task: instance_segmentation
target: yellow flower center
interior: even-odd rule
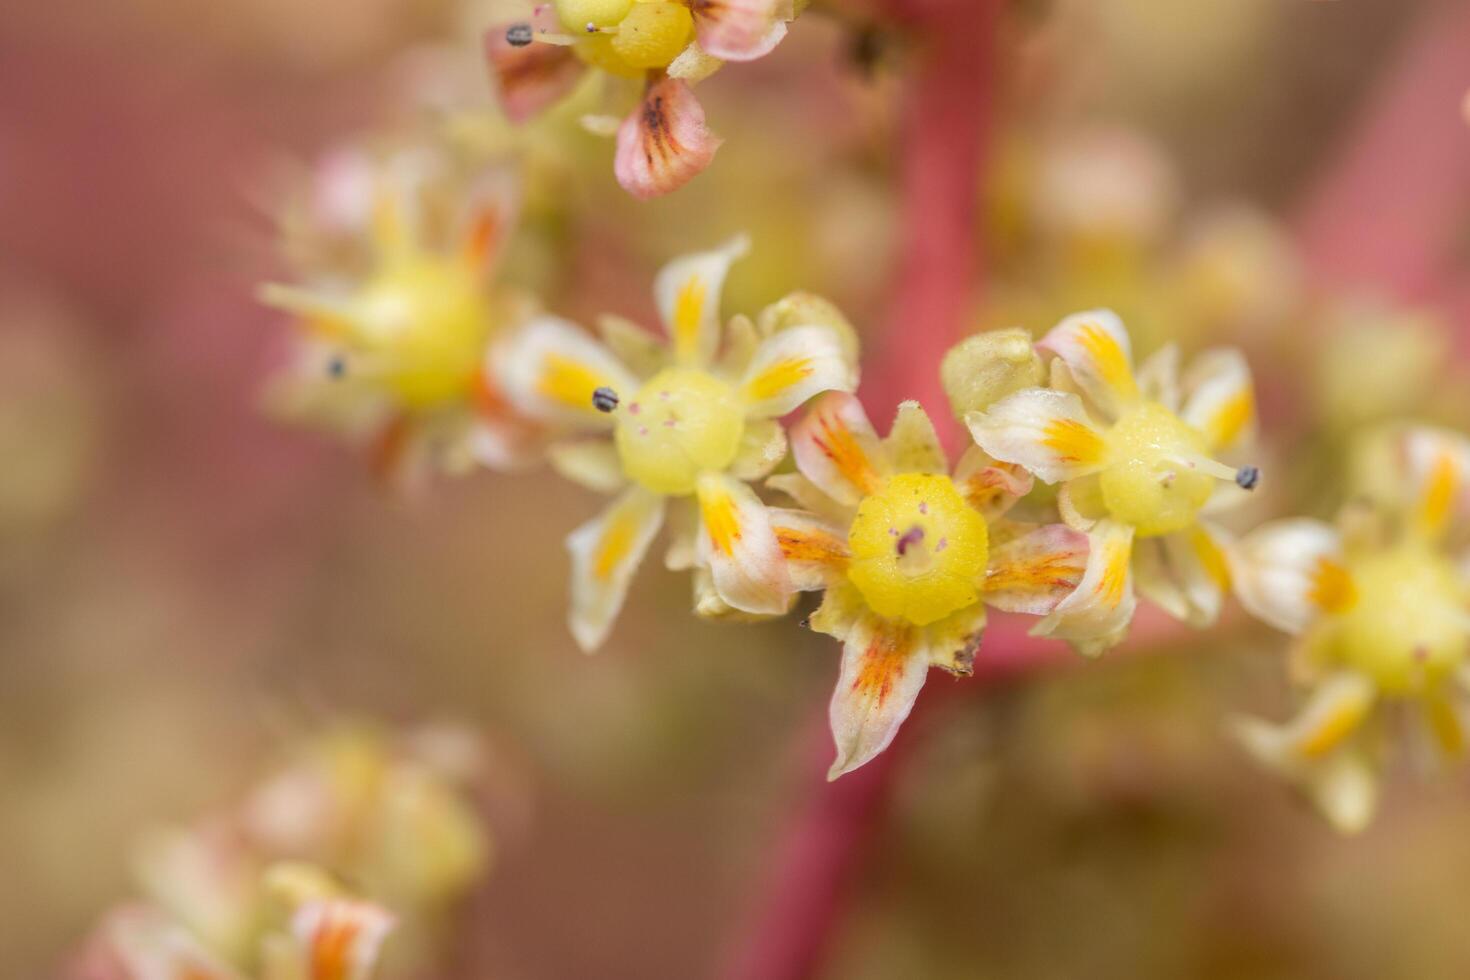
[[[732,387],[703,370],[672,367],[653,376],[618,413],[615,440],[625,474],[648,489],[667,496],[692,494],[700,472],[724,470],[735,457],[744,429],[744,408]]]
[[[557,11],[564,26],[577,37],[573,50],[581,59],[594,66],[620,76],[641,77],[647,70],[665,68],[687,48],[693,37],[693,19],[688,5],[674,0],[557,0]],[[593,34],[586,31],[589,23],[597,29]]]
[[[891,619],[899,619],[925,626],[978,601],[988,559],[988,527],[983,517],[968,504],[948,476],[909,473],[892,476],[878,492],[863,498],[847,536],[852,557],[847,574],[874,612]]]
[[[1217,476],[1202,471],[1198,465],[1207,460],[1207,447],[1203,435],[1159,403],[1147,402],[1127,413],[1107,432],[1108,462],[1100,477],[1103,501],[1113,518],[1133,526],[1138,537],[1161,535],[1184,529],[1194,523],[1199,511],[1213,491]]]
[[[477,274],[460,262],[418,258],[390,267],[365,287],[350,323],[349,343],[366,358],[366,367],[410,407],[428,407],[463,396],[479,368],[491,324],[490,311]]]
[[[1464,661],[1470,650],[1470,608],[1463,585],[1451,563],[1424,545],[1413,544],[1357,559],[1348,567],[1356,589],[1356,600],[1351,607],[1330,621],[1332,649],[1343,661],[1367,674],[1388,694],[1418,693],[1442,680]]]

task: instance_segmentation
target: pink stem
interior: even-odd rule
[[[903,97],[899,124],[903,236],[886,331],[880,333],[872,361],[876,368],[865,381],[865,399],[874,420],[882,426],[902,399],[917,398],[929,411],[946,444],[953,448],[958,431],[938,382],[937,366],[946,350],[959,339],[978,277],[975,217],[979,172],[993,107],[988,92],[992,70],[991,44],[1000,5],[992,0],[892,0],[895,13],[915,27],[918,45],[915,72]]]
[[[888,330],[865,384],[869,410],[879,420],[890,416],[900,400],[915,397],[925,405],[951,449],[958,431],[937,380],[937,366],[945,350],[958,339],[976,278],[975,204],[982,151],[990,117],[991,40],[1000,0],[891,0],[892,13],[915,31],[919,63],[903,99],[900,125],[903,239]],[[734,980],[799,980],[818,974],[843,910],[849,880],[879,823],[907,737],[902,732],[891,748],[867,765],[835,782],[820,784],[784,836],[754,929],[723,975]],[[824,773],[834,752],[825,711],[809,734],[812,770]]]
[[[1386,291],[1394,299],[1413,301],[1437,300],[1446,284],[1448,265],[1470,195],[1470,131],[1460,114],[1470,80],[1470,4],[1444,3],[1432,8],[1410,34],[1349,132],[1334,165],[1317,183],[1297,218],[1300,245],[1316,283],[1327,288]]]

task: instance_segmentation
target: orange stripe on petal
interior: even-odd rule
[[[1084,423],[1065,418],[1058,418],[1049,422],[1043,432],[1042,442],[1048,448],[1054,451],[1061,462],[1085,466],[1097,465],[1102,461],[1105,445],[1100,435],[1093,429]]]
[[[1312,572],[1307,598],[1318,608],[1329,613],[1338,613],[1346,611],[1356,604],[1358,596],[1356,586],[1347,569],[1332,558],[1320,556]]]

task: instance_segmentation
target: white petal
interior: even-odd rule
[[[832,579],[843,574],[850,556],[846,539],[846,529],[809,512],[771,507],[768,512],[794,588],[801,591],[813,591],[825,588]]]
[[[1208,627],[1217,620],[1230,580],[1222,532],[1203,524],[1198,524],[1183,531],[1135,543],[1135,572],[1139,591],[1172,615],[1198,628]]]
[[[1004,398],[982,413],[970,413],[965,420],[975,441],[993,458],[1021,465],[1048,484],[1073,479],[1101,470],[1104,461],[1106,445],[1102,433],[1092,424],[1078,395],[1043,389],[1029,389]]]
[[[1110,520],[1101,520],[1089,534],[1089,551],[1086,569],[1077,589],[1060,603],[1052,613],[1032,630],[1033,635],[1050,636],[1071,641],[1081,652],[1094,655],[1121,641],[1131,621],[1136,605],[1131,573],[1133,527]]]
[[[746,422],[735,457],[728,467],[728,472],[738,479],[749,482],[759,480],[770,474],[785,457],[788,449],[788,443],[785,431],[775,419],[758,419]]]
[[[1117,315],[1109,310],[1093,310],[1066,317],[1037,344],[1039,349],[1052,352],[1064,362],[1071,376],[1099,409],[1115,419],[1126,407],[1137,402],[1141,395],[1131,367],[1131,342],[1126,329]]]
[[[776,333],[761,343],[746,369],[739,389],[747,404],[747,412],[751,417],[772,418],[786,415],[818,393],[832,390],[850,392],[856,387],[857,370],[845,355],[840,335],[826,327],[813,325],[796,327]]]
[[[1255,435],[1256,413],[1253,383],[1249,367],[1243,355],[1235,349],[1215,349],[1204,353],[1195,359],[1184,379],[1184,385],[1187,395],[1181,417],[1204,434],[1211,451],[1228,450],[1250,442]]]
[[[1262,526],[1226,549],[1230,576],[1241,604],[1252,614],[1283,631],[1298,635],[1325,613],[1347,609],[1356,599],[1356,589],[1343,563],[1341,538],[1337,530],[1321,521],[1299,518],[1276,521]]]
[[[683,364],[706,365],[712,362],[720,341],[720,302],[725,280],[731,264],[749,251],[749,239],[740,235],[718,249],[679,258],[666,265],[657,275],[654,284],[655,299],[663,323],[669,335],[675,359]]]
[[[291,931],[306,953],[312,980],[366,980],[378,962],[381,945],[395,924],[394,916],[372,903],[339,899],[328,899],[304,903],[292,916]]]
[[[548,447],[547,456],[552,468],[560,475],[572,482],[599,493],[614,493],[627,483],[616,449],[610,441],[601,439],[556,443]]]
[[[1137,382],[1142,398],[1160,403],[1171,412],[1178,413],[1180,404],[1180,384],[1179,380],[1180,352],[1177,344],[1169,343],[1152,354],[1141,364],[1137,373]]]
[[[496,347],[491,356],[490,373],[511,403],[527,415],[592,427],[611,427],[612,417],[595,409],[592,398],[595,389],[606,386],[626,398],[638,389],[638,382],[627,368],[596,340],[569,321],[543,315],[527,323],[506,343]]]
[[[962,456],[954,471],[954,482],[969,504],[991,521],[1003,515],[1034,487],[1034,478],[1019,464],[998,462],[977,445],[970,445]]]
[[[587,652],[595,651],[605,639],[625,600],[630,583],[663,521],[664,499],[638,487],[631,487],[597,517],[573,531],[566,542],[572,561],[570,628],[580,647]]]
[[[834,779],[866,763],[887,748],[911,710],[930,668],[917,628],[880,619],[869,614],[853,624],[844,643],[840,675],[828,711],[837,754],[827,778]]]
[[[863,497],[877,490],[889,471],[887,457],[871,424],[857,399],[848,393],[828,393],[812,404],[804,416],[789,433],[796,464],[802,475],[839,503],[855,506]]]
[[[1079,587],[1088,563],[1089,541],[1085,534],[1060,524],[1041,527],[996,546],[991,552],[985,578],[985,602],[1002,610],[1038,615],[1050,614]]]
[[[700,509],[701,531],[698,539],[700,559],[711,571],[716,589],[723,600],[736,609],[757,614],[780,614],[786,610],[794,590],[766,507],[747,484],[723,474],[706,473],[700,476],[696,489]]]
[[[1429,427],[1413,427],[1404,432],[1404,448],[1408,473],[1409,511],[1417,527],[1432,538],[1441,535],[1456,517],[1461,517],[1470,504],[1470,440],[1457,433]]]

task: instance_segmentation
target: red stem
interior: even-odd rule
[[[913,26],[918,47],[914,74],[903,97],[899,121],[902,239],[887,328],[879,333],[871,361],[875,368],[865,380],[865,397],[870,413],[881,427],[901,400],[914,397],[926,406],[947,445],[953,448],[958,431],[938,382],[937,365],[947,349],[958,340],[975,293],[978,243],[975,217],[980,166],[993,108],[988,92],[993,68],[992,39],[1000,4],[992,0],[893,0],[894,13]]]
[[[1296,220],[1301,250],[1318,285],[1329,288],[1386,290],[1392,298],[1409,301],[1437,301],[1448,284],[1449,262],[1470,201],[1470,130],[1461,116],[1461,106],[1470,82],[1470,4],[1446,3],[1433,7],[1413,28],[1344,141],[1336,163],[1316,184]]]
[[[992,70],[991,43],[1000,0],[890,0],[894,17],[911,27],[919,48],[916,68],[903,99],[900,122],[903,237],[889,325],[865,382],[869,412],[878,420],[889,418],[900,400],[914,397],[926,406],[946,443],[953,449],[957,429],[937,379],[940,357],[959,337],[976,278],[975,210],[981,157],[992,108],[987,90]],[[884,754],[833,783],[822,783],[798,814],[780,846],[753,932],[723,974],[731,980],[802,980],[819,974],[835,928],[840,921],[851,876],[859,866],[878,825],[907,739],[903,732]],[[834,753],[825,710],[808,735],[811,770],[824,773]]]

